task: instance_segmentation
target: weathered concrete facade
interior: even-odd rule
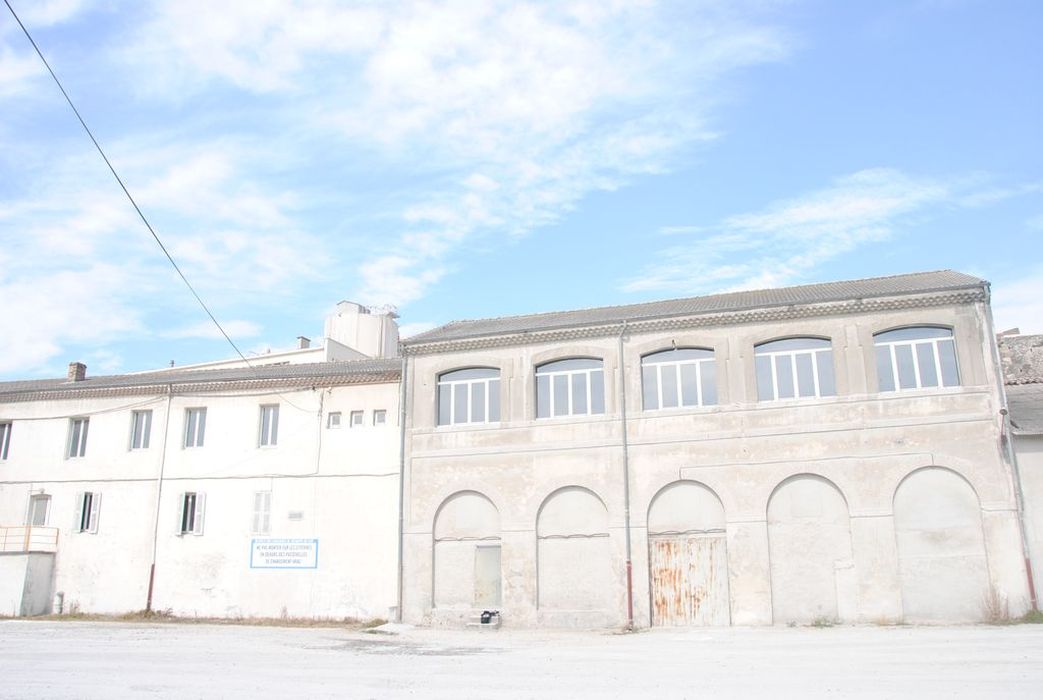
[[[1029,604],[1011,470],[1002,450],[1000,378],[989,323],[987,284],[959,275],[942,290],[933,278],[896,292],[885,283],[852,292],[816,289],[806,302],[778,303],[754,293],[738,300],[726,294],[687,315],[643,306],[453,324],[408,340],[403,614],[410,623],[457,624],[484,607],[500,609],[507,625],[621,626],[627,623],[627,500],[631,551],[633,624],[765,624],[837,619],[850,622],[976,620],[997,600],[1017,614]],[[950,328],[959,369],[959,385],[883,392],[874,352],[874,334],[911,327]],[[754,348],[768,341],[801,337],[829,339],[836,396],[759,401]],[[709,348],[716,368],[716,405],[651,410],[643,406],[642,357],[671,348]],[[564,358],[593,358],[603,362],[604,413],[538,417],[536,369]],[[499,377],[499,421],[440,425],[439,377],[462,368],[495,368]],[[498,582],[479,563],[482,548],[496,548],[501,565]],[[488,587],[499,584],[500,605],[486,605]]]
[[[1003,611],[1019,615],[1030,603],[1025,551],[1043,548],[1043,450],[1022,390],[1009,387],[1013,423],[1001,413],[1006,403],[990,318],[987,283],[960,273],[939,272],[567,312],[453,323],[402,342],[404,358],[387,358],[397,334],[393,319],[344,302],[327,324],[324,345],[265,356],[265,367],[230,361],[134,375],[85,377],[82,365],[72,365],[68,379],[0,382],[0,600],[10,614],[31,614],[59,600],[66,610],[119,613],[150,607],[186,615],[244,616],[383,617],[398,611],[407,623],[459,625],[484,610],[499,610],[506,625],[590,627],[978,620]],[[1025,539],[1018,508],[1018,489],[1024,493]],[[149,441],[140,444],[147,413]]]

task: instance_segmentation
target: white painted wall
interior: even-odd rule
[[[9,453],[0,483],[0,524],[21,525],[31,493],[51,495],[48,525],[60,528],[54,591],[64,593],[66,610],[115,613],[145,609],[154,541],[157,552],[153,608],[200,616],[244,615],[330,617],[386,617],[395,600],[398,479],[398,384],[386,383],[249,394],[212,392],[191,396],[173,395],[168,406],[166,396],[13,403],[0,405],[0,417],[13,423]],[[271,491],[271,538],[318,538],[319,564],[316,570],[250,570],[249,561],[255,490]],[[178,535],[179,495],[188,490],[207,494],[203,535]],[[102,494],[98,533],[79,533],[74,524],[77,498],[84,490]],[[69,417],[91,416],[85,457],[65,458]],[[130,450],[131,410],[153,409],[150,448]],[[184,448],[185,409],[207,407],[204,446]],[[278,445],[259,447],[260,406],[279,404]],[[344,412],[341,429],[326,428],[329,411]],[[364,425],[349,428],[349,412],[364,411]],[[373,411],[386,410],[387,424],[373,426]],[[161,469],[163,476],[157,521],[157,488]]]

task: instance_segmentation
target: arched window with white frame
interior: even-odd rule
[[[643,408],[647,411],[683,407],[692,407],[716,405],[717,399],[716,375],[713,350],[700,348],[674,348],[644,355],[641,359]]]
[[[459,425],[493,423],[500,422],[500,369],[478,367],[455,370],[443,373],[438,376],[437,387],[437,425]]]
[[[786,399],[836,396],[832,348],[831,340],[814,337],[795,337],[763,343],[755,347],[755,358],[758,400],[769,401]]]
[[[874,340],[879,388],[881,392],[899,391],[926,388],[960,386],[960,380],[952,329],[944,327],[919,326],[900,328],[875,334]]]
[[[573,358],[551,362],[538,366],[535,373],[536,382],[537,418],[601,414],[605,413],[605,400],[603,360],[594,358]]]

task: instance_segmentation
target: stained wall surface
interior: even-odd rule
[[[622,626],[628,622],[625,490],[629,495],[632,606],[635,626],[655,625],[656,574],[686,567],[689,578],[672,591],[691,596],[711,570],[726,567],[727,605],[716,606],[731,624],[809,623],[819,618],[864,622],[984,617],[981,584],[1014,614],[1027,609],[1028,597],[1010,469],[1000,448],[999,377],[984,305],[978,302],[825,313],[803,318],[624,333],[620,355],[619,329],[605,335],[557,333],[552,340],[494,341],[415,350],[408,357],[403,613],[407,622],[445,624],[432,597],[431,534],[438,506],[453,493],[473,489],[496,503],[502,525],[503,624],[508,625]],[[950,555],[975,564],[975,583],[922,607],[916,562],[922,554],[911,534],[923,526],[909,520],[904,506],[909,499],[933,503],[910,476],[927,467],[953,474],[975,494],[979,528],[976,555],[947,545],[926,554],[931,567],[941,567]],[[881,392],[873,334],[896,328],[920,325],[952,328],[961,385]],[[809,335],[830,340],[836,395],[772,401],[758,400],[754,348],[767,340]],[[650,410],[643,405],[641,357],[677,346],[713,349],[717,402],[713,405]],[[605,413],[538,418],[533,368],[571,356],[603,360]],[[437,425],[436,387],[440,373],[467,367],[490,367],[500,370],[500,421],[473,425]],[[607,537],[593,538],[589,530],[552,540],[541,534],[541,506],[560,489],[584,489],[605,505]],[[589,585],[596,568],[605,614],[561,616],[548,615],[547,603],[573,610],[592,603],[593,594],[576,601],[548,596],[547,583]],[[720,501],[717,507],[695,498],[689,506],[652,508],[656,495],[677,481],[699,484]],[[708,530],[723,543],[710,555],[693,537],[706,537]],[[694,616],[692,624],[719,624],[720,615]],[[663,555],[661,542],[672,537],[676,548]],[[621,407],[626,402],[626,446]]]

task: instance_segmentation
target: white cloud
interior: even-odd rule
[[[220,333],[199,328],[179,329],[169,336],[161,332],[171,317],[203,314],[130,205],[98,160],[78,155],[41,162],[29,161],[22,166],[23,177],[33,185],[26,196],[0,200],[0,231],[8,231],[0,274],[0,298],[11,301],[9,341],[14,348],[0,360],[0,372],[50,371],[54,360],[69,348],[88,344],[110,354],[109,344],[120,345],[130,331],[176,338],[215,338]],[[109,150],[145,212],[186,275],[220,320],[232,316],[238,303],[255,303],[261,292],[269,305],[320,275],[326,264],[312,253],[319,245],[295,223],[294,197],[250,179],[250,162],[243,149],[207,142],[176,144],[169,141],[159,148],[149,148],[149,144],[117,142]],[[234,320],[226,326],[234,336],[256,336],[257,324]],[[112,358],[103,360],[105,367],[116,367]]]
[[[911,176],[894,169],[879,168],[865,170],[840,178],[829,186],[796,198],[774,203],[762,211],[728,217],[714,226],[693,227],[692,242],[670,247],[660,252],[658,261],[624,284],[625,291],[668,291],[678,293],[699,293],[712,290],[761,288],[784,285],[798,281],[821,264],[871,243],[888,239],[902,222],[935,206],[951,204],[960,197],[971,196],[961,190],[960,185],[936,179]],[[681,227],[673,227],[672,233],[681,234]]]
[[[95,264],[85,269],[43,272],[32,278],[27,277],[0,281],[0,298],[5,300],[4,352],[0,354],[0,372],[39,370],[48,366],[55,360],[76,361],[77,357],[60,357],[69,344],[109,342],[141,331],[141,314],[123,301],[122,291],[133,284],[134,275],[118,265],[108,264]]]
[[[223,340],[224,338],[217,326],[211,320],[205,320],[195,324],[165,331],[161,334],[164,338],[177,339],[197,338]],[[228,335],[234,342],[238,339],[256,337],[262,330],[259,324],[246,320],[229,320],[221,322],[221,326]]]
[[[399,226],[373,243],[355,272],[360,284],[351,294],[367,302],[404,304],[421,296],[452,267],[452,259],[475,235],[520,235],[558,220],[590,192],[618,188],[640,175],[668,171],[683,148],[715,136],[703,126],[714,104],[706,97],[720,78],[743,66],[777,60],[787,53],[787,38],[778,30],[744,18],[756,14],[743,5],[673,3],[574,0],[561,3],[426,1],[350,5],[321,0],[222,3],[219,10],[201,0],[157,4],[128,60],[147,72],[149,89],[159,94],[181,95],[228,83],[251,93],[282,98],[287,112],[342,144],[393,166],[428,169],[440,176],[398,209],[380,214]]]
[[[1024,276],[1006,281],[994,282],[992,289],[992,302],[996,332],[1016,327],[1024,334],[1036,334],[1043,333],[1043,266],[1037,266]]]
[[[400,338],[405,339],[419,334],[435,328],[438,324],[431,322],[413,322],[411,323],[403,324],[399,329]]]

